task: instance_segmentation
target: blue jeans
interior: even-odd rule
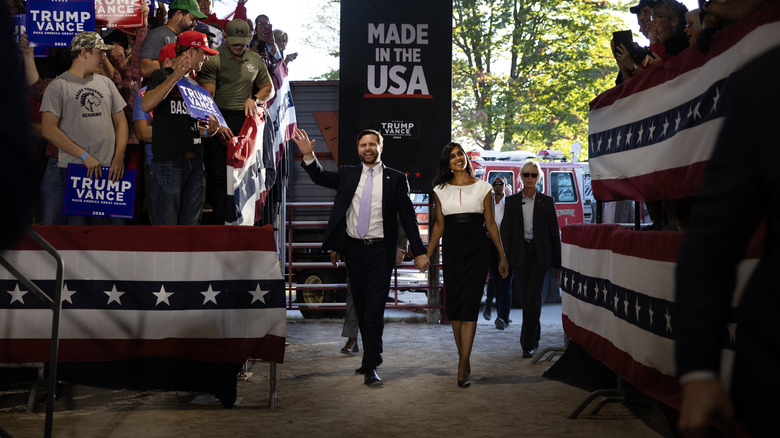
[[[47,157],[47,165],[40,186],[40,203],[41,213],[44,225],[64,225],[66,222],[63,212],[63,202],[64,192],[58,166],[58,158]]]
[[[163,162],[152,161],[152,170],[154,174],[155,208],[154,217],[154,225],[198,225],[201,217],[204,197],[204,175],[202,158],[197,157],[189,158],[183,157]]]
[[[144,163],[144,186],[145,204],[148,211],[149,219],[151,224],[155,223],[154,219],[155,215],[155,194],[154,173],[153,168],[151,163]]]
[[[510,267],[508,278],[502,278],[498,268],[499,261],[498,252],[491,243],[490,249],[491,253],[491,262],[489,267],[490,279],[494,287],[495,298],[498,313],[497,317],[505,321],[503,322],[508,322],[511,308],[512,298],[512,293],[511,286],[513,274]]]

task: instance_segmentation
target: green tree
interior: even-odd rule
[[[615,66],[609,47],[612,32],[625,26],[618,13],[627,9],[628,1],[614,2],[586,0],[455,0],[453,9],[454,37],[453,123],[455,136],[470,139],[486,149],[530,149],[556,148],[567,152],[571,143],[576,139],[586,143],[588,102],[598,94],[614,85]]]
[[[336,58],[339,58],[340,43],[339,39],[340,31],[340,8],[341,4],[340,0],[328,0],[323,2],[321,8],[317,13],[314,20],[309,27],[310,31],[303,40],[305,44]],[[328,80],[339,80],[339,69],[331,69],[315,79]]]

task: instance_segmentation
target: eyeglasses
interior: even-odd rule
[[[522,173],[522,177],[527,178],[529,177],[536,178],[538,177],[538,173],[534,173],[524,172],[526,173]]]
[[[493,186],[503,186],[504,184],[504,183],[500,181],[497,181],[492,183]]]

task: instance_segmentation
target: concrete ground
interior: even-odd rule
[[[107,389],[68,384],[55,408],[54,437],[253,437],[257,436],[388,437],[448,436],[621,437],[658,437],[666,435],[664,421],[651,427],[623,404],[607,404],[598,415],[569,420],[566,416],[588,395],[587,391],[541,376],[553,363],[544,361],[531,365],[531,359],[523,359],[519,343],[521,311],[509,315],[515,322],[503,331],[497,330],[491,321],[480,320],[472,358],[472,387],[465,389],[457,388],[457,354],[449,325],[420,324],[421,314],[407,310],[388,310],[386,316],[392,321],[385,325],[384,363],[378,370],[385,386],[377,389],[366,387],[354,371],[360,364],[360,355],[345,356],[338,353],[344,342],[340,335],[342,323],[337,320],[302,320],[297,312],[288,312],[287,348],[284,363],[278,366],[278,410],[268,409],[269,364],[251,363],[249,379],[238,381],[238,405],[228,410],[200,394],[184,391],[140,391],[129,389]],[[0,386],[0,426],[13,437],[42,437],[44,422],[43,405],[33,414],[25,414],[26,387],[20,385]],[[563,345],[559,303],[543,306],[541,349]]]

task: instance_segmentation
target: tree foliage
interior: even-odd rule
[[[566,151],[574,140],[584,141],[587,135],[588,102],[600,92],[614,85],[615,66],[609,47],[612,32],[625,26],[617,13],[627,8],[627,3],[586,0],[454,0],[453,15],[454,72],[453,83],[453,129],[455,138],[468,139],[485,148],[509,150],[520,149],[534,150],[554,148]]]
[[[309,28],[309,32],[303,40],[305,44],[331,56],[337,58],[339,57],[340,45],[339,37],[340,31],[340,8],[341,4],[340,0],[325,0],[322,4]],[[339,69],[331,69],[315,79],[325,80],[339,80]]]

